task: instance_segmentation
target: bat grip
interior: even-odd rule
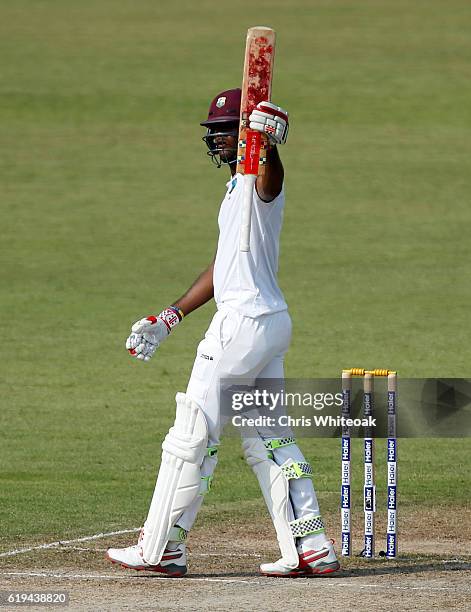
[[[244,194],[242,208],[242,219],[240,233],[240,239],[239,250],[242,252],[250,252],[250,241],[251,219],[252,212],[253,192],[257,176],[253,174],[246,174],[244,177]]]

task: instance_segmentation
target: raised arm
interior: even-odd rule
[[[257,177],[256,186],[257,193],[262,200],[266,202],[270,202],[278,196],[282,189],[284,177],[284,169],[276,146],[270,146],[267,152],[267,161],[264,174]]]
[[[284,177],[284,173],[283,166],[280,159],[276,145],[286,143],[289,128],[288,117],[288,113],[278,106],[270,102],[266,101],[258,104],[249,117],[250,124],[250,128],[257,130],[267,135],[269,142],[267,152],[267,159],[264,174],[257,177],[256,186],[257,193],[262,200],[266,202],[270,202],[278,196],[282,189]]]
[[[148,361],[162,342],[166,339],[174,327],[188,314],[209,301],[214,296],[213,275],[215,257],[210,265],[197,279],[185,294],[158,315],[150,315],[138,321],[132,326],[131,333],[126,342],[126,348],[131,355],[139,360]]]

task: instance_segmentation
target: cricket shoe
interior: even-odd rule
[[[260,568],[261,574],[266,576],[287,577],[303,577],[307,576],[328,574],[336,571],[340,569],[340,565],[337,559],[333,545],[334,541],[328,540],[321,549],[315,551],[313,550],[299,552],[299,564],[297,568],[291,568],[285,565],[282,558],[274,563],[261,564]]]
[[[122,567],[139,571],[145,571],[161,573],[171,577],[181,577],[187,573],[187,562],[186,547],[184,543],[177,543],[175,550],[170,550],[166,548],[159,564],[155,565],[151,565],[144,560],[142,556],[142,546],[139,544],[119,549],[113,548],[109,548],[105,556],[109,560],[114,564],[118,564]]]

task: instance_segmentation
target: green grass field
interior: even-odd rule
[[[200,125],[210,100],[218,91],[240,84],[246,27],[268,21],[278,32],[278,41],[273,99],[291,112],[291,136],[282,154],[286,170],[287,203],[279,278],[294,320],[293,344],[286,363],[287,377],[333,377],[349,366],[395,367],[403,377],[468,376],[471,358],[470,305],[471,141],[471,8],[467,0],[360,0],[233,3],[196,2],[11,0],[0,5],[0,125],[1,286],[0,541],[3,551],[18,544],[135,526],[144,519],[160,456],[160,441],[173,420],[175,392],[185,389],[196,347],[215,308],[210,304],[187,319],[149,365],[132,362],[123,349],[131,322],[163,307],[181,295],[214,254],[217,237],[216,216],[228,174],[211,166],[206,156]],[[469,489],[469,440],[402,440],[400,504],[404,507],[465,505]],[[262,507],[257,485],[245,463],[237,439],[224,442],[213,491],[206,501],[200,520],[216,523],[224,516],[253,517]],[[338,440],[300,441],[316,469],[316,481],[324,512],[334,512],[338,503],[339,473]]]

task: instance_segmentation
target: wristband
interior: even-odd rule
[[[176,313],[179,318],[180,322],[182,320],[184,316],[185,316],[183,312],[179,307],[173,305],[168,307],[170,309]]]
[[[175,326],[181,321],[180,313],[176,311],[174,307],[167,307],[158,315],[157,319],[159,319],[164,323],[167,328],[167,332],[170,333]]]

